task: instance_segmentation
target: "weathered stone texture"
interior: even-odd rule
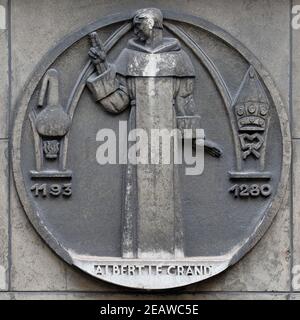
[[[95,280],[79,271],[72,268],[55,255],[39,237],[28,220],[19,201],[13,183],[8,188],[8,163],[7,140],[0,140],[0,201],[0,290],[8,290],[8,276],[7,269],[11,268],[11,290],[16,291],[32,291],[32,293],[13,292],[0,294],[0,299],[101,299],[105,298],[120,299],[152,298],[173,299],[278,299],[298,298],[282,293],[262,293],[268,291],[285,292],[291,289],[291,254],[294,254],[294,264],[300,264],[300,222],[299,201],[300,149],[299,140],[294,140],[293,201],[293,221],[294,249],[291,253],[291,213],[289,193],[272,226],[254,249],[237,264],[222,274],[205,282],[190,286],[170,295],[151,295],[127,294],[129,290]],[[12,82],[12,109],[16,111],[15,104],[30,74],[46,52],[53,47],[66,35],[100,18],[114,13],[117,4],[120,10],[132,10],[142,7],[158,7],[162,9],[170,9],[170,5],[180,7],[183,13],[199,16],[223,28],[239,40],[255,54],[272,75],[287,106],[289,105],[290,23],[290,1],[271,1],[231,0],[227,1],[211,0],[136,1],[98,0],[38,0],[11,0]],[[8,134],[8,30],[0,30],[0,47],[1,51],[0,78],[0,139],[6,138]],[[293,138],[300,138],[300,96],[296,86],[300,76],[300,30],[293,33],[294,50],[293,71],[294,94],[293,99]],[[8,252],[8,195],[10,191],[11,241],[11,252]],[[82,291],[91,293],[72,293],[67,291]],[[225,293],[225,291],[240,291],[241,293]],[[223,293],[206,293],[210,291],[222,291]],[[247,291],[261,291],[261,293],[247,293]],[[8,263],[8,255],[11,255],[10,267]],[[6,5],[6,1],[0,1],[0,5]]]
[[[9,171],[8,163],[9,157],[7,136],[8,134],[8,114],[9,110],[8,103],[9,81],[8,68],[8,61],[9,57],[8,52],[7,9],[7,1],[2,0],[0,3],[0,290],[8,290],[9,268],[9,262],[8,253],[9,239],[8,228],[9,224],[8,211],[8,181]]]
[[[293,179],[293,270],[295,279],[294,287],[295,292],[300,290],[300,183],[299,179],[300,171],[300,140],[293,140],[293,174],[292,172]],[[297,275],[299,280],[296,279]]]
[[[300,29],[292,31],[292,75],[291,73],[292,79],[291,89],[292,97],[292,126],[293,146],[292,172],[293,204],[293,218],[292,216],[293,226],[292,238],[293,244],[293,257],[292,280],[292,287],[294,291],[300,291],[300,184],[299,180],[300,174],[300,120],[300,93],[299,89],[300,77]],[[300,0],[293,0],[293,5],[300,5]],[[291,297],[299,300],[299,295],[296,295]]]
[[[292,64],[292,83],[291,87],[292,91],[293,106],[292,133],[293,138],[300,138],[300,124],[299,120],[300,116],[300,92],[299,88],[300,78],[300,30],[292,30],[292,59],[293,57]],[[293,6],[300,5],[300,0],[293,0]]]
[[[289,191],[288,191],[281,209],[270,228],[257,245],[240,261],[229,270],[216,277],[195,285],[191,288],[198,290],[211,291],[209,290],[226,291],[289,291],[290,287],[290,266],[291,262],[290,243],[290,206]]]
[[[9,265],[9,257],[8,259],[9,251],[8,246],[9,242],[8,221],[8,177],[9,173],[8,166],[8,143],[4,140],[0,140],[0,194],[0,290],[8,290]]]
[[[7,12],[8,8],[6,0],[1,0],[0,3],[0,50],[1,48],[0,55],[0,62],[1,60],[0,67],[0,138],[8,138],[8,116],[9,110],[8,106],[9,88],[9,83],[8,62],[9,58],[8,49],[8,25]]]
[[[145,294],[141,295],[137,294],[110,294],[109,297],[110,300],[159,300],[176,300],[180,301],[188,299],[189,300],[252,300],[256,299],[265,300],[281,300],[296,299],[297,296],[290,297],[288,294],[280,293],[212,293],[178,294],[163,295],[155,294]],[[108,298],[107,294],[103,293],[73,293],[59,292],[37,293],[19,292],[17,293],[0,293],[0,300],[71,300],[102,300]]]

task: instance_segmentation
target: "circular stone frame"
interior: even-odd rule
[[[73,33],[66,37],[45,56],[29,78],[24,87],[26,88],[17,101],[16,108],[16,116],[14,123],[12,141],[12,152],[13,174],[18,195],[21,201],[23,207],[32,224],[39,234],[56,253],[68,263],[72,265],[76,265],[69,253],[52,235],[38,218],[38,214],[34,210],[28,198],[23,177],[21,166],[21,142],[23,126],[29,102],[36,87],[51,64],[73,44],[90,33],[96,30],[115,23],[129,21],[132,17],[134,12],[130,11],[125,13],[112,15],[104,18],[85,27],[79,31]],[[271,95],[279,118],[281,131],[283,148],[281,172],[280,179],[275,197],[266,210],[263,218],[257,226],[252,234],[235,253],[231,258],[229,265],[233,265],[245,255],[261,238],[271,224],[273,219],[279,210],[285,195],[289,179],[290,166],[291,160],[291,137],[288,116],[283,102],[272,78],[259,61],[247,48],[225,31],[218,27],[198,17],[176,13],[169,11],[163,11],[165,20],[173,21],[177,21],[189,24],[204,30],[225,42],[236,50],[255,68]],[[168,286],[168,288],[190,284],[191,283]],[[116,284],[127,286],[121,283],[110,281]]]

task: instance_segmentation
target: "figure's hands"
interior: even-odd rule
[[[204,139],[204,148],[207,153],[214,157],[220,158],[223,153],[223,150],[215,143],[209,140]]]
[[[106,55],[104,47],[97,33],[98,32],[93,32],[89,35],[91,42],[92,46],[90,49],[88,54],[91,60],[99,74],[101,74],[107,70],[108,69],[108,65],[106,61]]]
[[[204,150],[210,155],[218,158],[222,156],[223,152],[223,150],[215,143],[209,140],[205,139],[204,142]],[[195,148],[197,144],[203,146],[203,139],[193,139],[193,145]]]
[[[101,48],[97,46],[98,47],[91,47],[88,53],[88,54],[94,65],[98,65],[106,61],[106,54]]]

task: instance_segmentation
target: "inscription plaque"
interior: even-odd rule
[[[259,240],[267,229],[278,211],[287,186],[291,151],[289,128],[285,107],[269,74],[249,50],[223,30],[202,19],[153,8],[148,8],[115,15],[98,21],[67,37],[44,57],[27,83],[24,92],[18,101],[13,138],[13,169],[17,190],[25,211],[36,230],[54,251],[67,262],[97,278],[123,286],[146,289],[165,289],[183,286],[209,278],[223,271],[243,257]],[[167,145],[164,140],[166,132],[171,133]]]

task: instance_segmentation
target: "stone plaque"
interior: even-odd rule
[[[271,223],[279,208],[284,195],[288,179],[291,149],[288,120],[283,103],[271,77],[261,64],[244,46],[223,30],[202,19],[153,8],[147,8],[106,17],[63,39],[39,64],[29,80],[18,102],[13,137],[13,168],[16,187],[25,211],[36,230],[54,251],[67,262],[97,278],[127,287],[150,289],[163,289],[183,286],[212,277],[237,262],[257,243]]]

